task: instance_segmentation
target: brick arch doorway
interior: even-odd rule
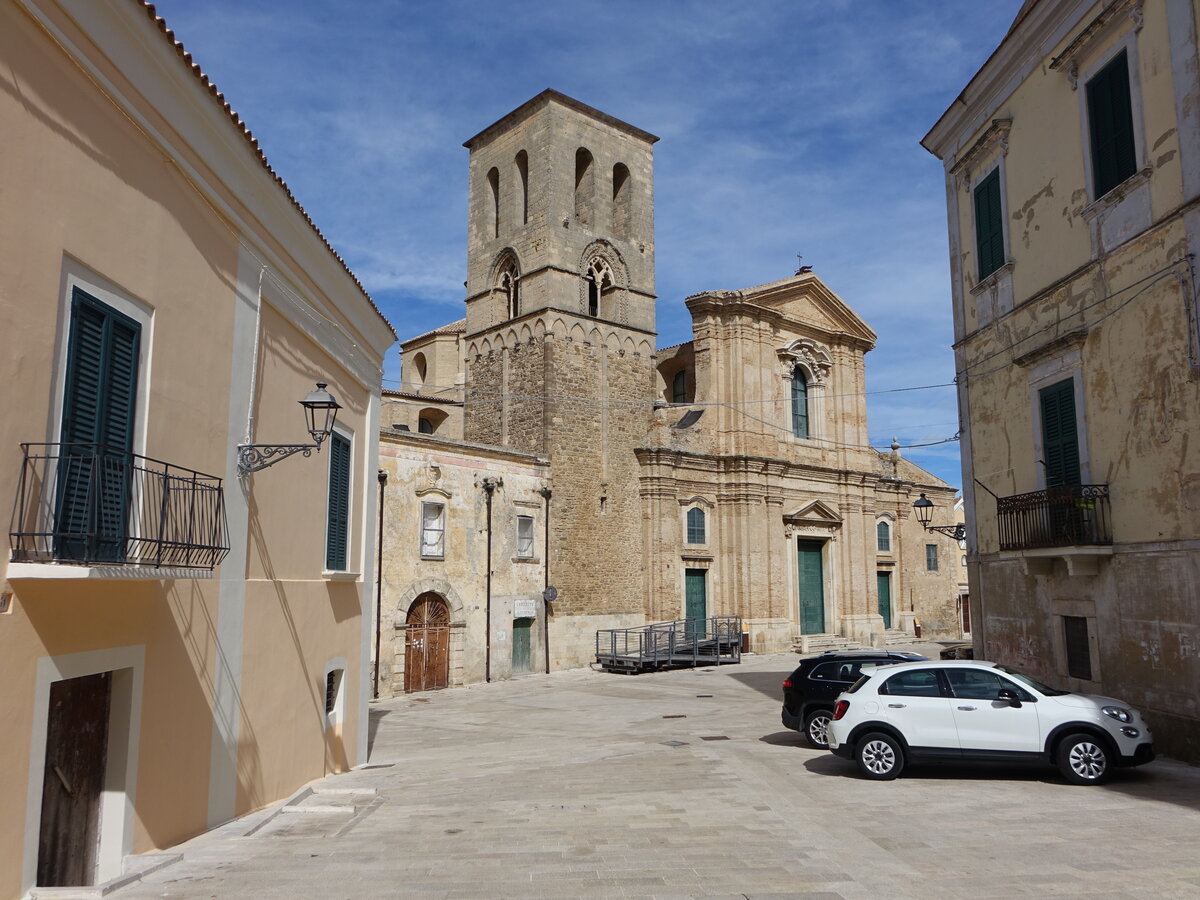
[[[407,693],[444,688],[449,684],[450,610],[446,600],[434,592],[426,592],[417,597],[410,607],[406,617],[405,630],[405,653],[404,688]]]

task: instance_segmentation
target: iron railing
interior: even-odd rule
[[[229,543],[221,479],[102,444],[83,443],[23,444],[24,461],[10,525],[11,560],[15,562],[49,562],[88,565],[146,566],[212,570],[228,553]]]
[[[1042,490],[998,499],[997,505],[1000,550],[1024,550],[1060,547],[1113,544],[1108,484],[1090,485],[1060,485]]]
[[[740,662],[742,634],[741,618],[736,616],[716,616],[704,618],[688,618],[621,629],[603,629],[596,632],[596,661],[605,668],[629,671],[638,671],[669,666],[708,665]]]

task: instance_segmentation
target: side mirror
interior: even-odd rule
[[[1001,688],[998,692],[997,699],[1001,701],[1006,701],[1011,707],[1020,708],[1022,703],[1016,692],[1008,688]]]

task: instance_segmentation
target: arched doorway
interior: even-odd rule
[[[428,592],[417,597],[410,607],[406,619],[405,642],[405,692],[411,692],[445,688],[449,682],[449,653],[450,613],[448,603],[436,593]]]

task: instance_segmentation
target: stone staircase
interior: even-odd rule
[[[865,649],[870,649],[870,647],[836,634],[812,634],[796,636],[793,641],[793,652],[804,655],[817,654],[828,652]],[[899,629],[888,629],[883,633],[881,646],[887,647],[910,644],[916,640],[913,635]]]

